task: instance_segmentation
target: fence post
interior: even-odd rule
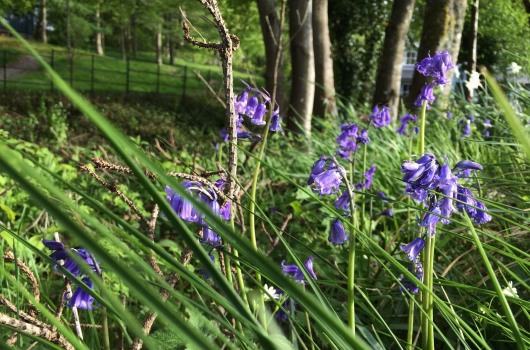
[[[157,81],[156,92],[159,93],[159,89],[160,73],[160,65],[157,65]]]
[[[7,89],[7,69],[6,54],[6,50],[4,50],[3,55],[3,70],[4,82],[3,80],[4,86],[4,93],[6,93]]]
[[[54,69],[54,49],[52,49],[51,52],[51,68]],[[52,94],[54,92],[54,88],[53,79],[50,79],[51,85],[51,90]]]
[[[70,69],[70,84],[73,89],[73,54],[71,53],[69,53]]]
[[[183,86],[183,90],[182,97],[185,97],[186,91],[187,74],[187,67],[185,64],[184,69]]]
[[[95,62],[94,55],[92,55],[91,60],[91,94],[94,94],[94,90],[95,70],[94,71]]]
[[[129,86],[130,80],[129,82],[130,66],[130,61],[129,57],[127,57],[126,62],[126,92],[128,95],[129,91]]]

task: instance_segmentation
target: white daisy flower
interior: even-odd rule
[[[514,286],[513,288],[513,283],[511,280],[509,283],[508,281],[508,286],[502,290],[502,291],[504,295],[512,297],[517,298],[519,297],[517,293],[517,290]]]
[[[278,300],[279,298],[279,294],[277,290],[274,287],[270,286],[270,287],[266,284],[262,287],[268,292],[263,295],[265,301],[270,300],[269,294],[271,295],[273,299]]]

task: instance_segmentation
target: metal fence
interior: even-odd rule
[[[159,65],[151,61],[132,59],[121,60],[114,58],[74,53],[69,56],[65,51],[52,50],[49,55],[41,55],[51,66],[70,86],[79,91],[92,93],[97,92],[120,92],[124,93],[137,92],[167,93],[184,96],[189,95],[210,94],[208,86],[198,77],[199,73],[214,91],[219,91],[222,83],[222,73],[220,69],[204,69],[200,72],[185,65]],[[36,58],[30,55],[14,51],[3,50],[1,80],[4,92],[12,90],[39,91],[48,91],[53,92],[57,89],[48,77]]]

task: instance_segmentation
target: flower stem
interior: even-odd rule
[[[406,344],[407,342],[407,348],[408,350],[412,350],[413,348],[412,340],[413,336],[414,318],[414,296],[412,295],[409,302],[408,326],[407,339]]]
[[[425,151],[425,123],[426,117],[427,101],[424,100],[423,102],[421,115],[420,130],[420,153],[424,153]]]
[[[353,335],[355,335],[355,313],[354,292],[354,288],[355,284],[354,280],[355,268],[355,255],[356,237],[354,229],[355,225],[355,221],[353,213],[354,205],[354,198],[352,189],[350,183],[347,181],[345,181],[347,188],[349,196],[351,213],[350,218],[350,236],[349,238],[350,242],[349,246],[348,267],[348,272],[347,276],[348,278],[347,285],[348,307],[348,324],[351,330]]]

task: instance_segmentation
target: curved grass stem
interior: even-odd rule
[[[355,248],[356,244],[355,225],[355,221],[353,213],[354,205],[354,198],[352,189],[350,183],[347,181],[345,181],[349,195],[350,207],[352,214],[350,217],[351,226],[350,227],[350,236],[349,238],[350,242],[349,246],[348,263],[347,285],[348,305],[348,324],[351,330],[353,335],[355,335],[355,312],[354,293],[355,283],[354,279],[355,269]]]

